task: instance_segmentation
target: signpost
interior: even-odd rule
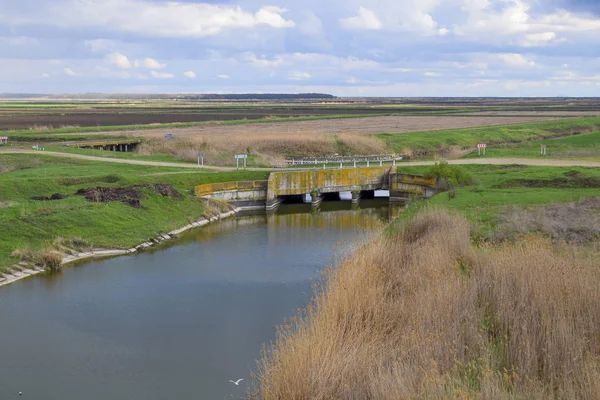
[[[481,156],[481,151],[483,148],[483,155],[486,155],[486,152],[487,144],[478,144],[478,155]]]
[[[547,154],[547,146],[544,144],[542,144],[541,147],[541,154],[542,156],[546,156]]]
[[[202,153],[198,153],[198,168],[203,168],[204,164],[204,154]]]
[[[243,168],[246,169],[246,161],[248,157],[248,155],[246,154],[237,154],[239,155],[235,155],[236,163],[236,169],[239,169],[239,160],[242,159],[243,159]]]

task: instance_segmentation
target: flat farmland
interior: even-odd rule
[[[375,117],[304,121],[259,123],[258,124],[223,125],[213,124],[173,129],[167,129],[179,137],[197,136],[259,134],[300,134],[335,135],[346,133],[363,134],[398,133],[467,128],[553,120],[559,118],[551,116],[504,117],[500,116],[384,116],[382,117]],[[162,137],[166,129],[145,129],[143,130],[129,130],[118,132],[124,135],[140,137]],[[90,135],[97,134],[106,134],[106,132],[89,132]]]
[[[95,108],[90,110],[68,109],[39,109],[35,110],[21,109],[3,109],[0,105],[0,130],[12,130],[71,127],[75,126],[79,127],[137,125],[240,120],[255,120],[269,118],[282,118],[312,116],[341,115],[349,115],[392,114],[398,111],[382,108],[317,107],[292,107],[254,108],[249,107],[237,108],[224,107],[202,108],[185,107],[177,108],[170,107],[162,108],[143,108],[136,110],[129,108]],[[412,110],[401,110],[405,113]],[[429,109],[428,112],[437,112]]]

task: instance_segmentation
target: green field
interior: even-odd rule
[[[0,155],[0,231],[5,233],[0,244],[0,269],[14,263],[16,259],[10,256],[13,250],[23,248],[41,249],[49,246],[58,236],[68,239],[79,237],[98,248],[129,248],[151,238],[182,226],[202,216],[204,209],[202,203],[193,196],[193,187],[203,183],[265,179],[269,173],[244,171],[223,173],[196,172],[164,175],[151,175],[158,173],[182,171],[178,169],[90,162],[63,158],[23,155]],[[134,185],[147,185],[159,183],[170,184],[185,197],[181,200],[174,200],[144,189],[145,197],[141,202],[142,208],[134,208],[121,202],[99,203],[88,203],[83,197],[74,195],[78,189],[98,186],[119,187]],[[64,200],[45,201],[29,200],[33,196],[50,196],[55,193],[67,196]]]
[[[438,205],[461,211],[474,226],[474,236],[483,236],[495,230],[498,216],[511,207],[515,206],[524,207],[534,205],[576,201],[585,197],[600,196],[600,168],[566,167],[540,167],[516,165],[497,166],[489,165],[466,165],[459,167],[471,174],[476,179],[473,184],[459,188],[454,199],[447,193],[442,193],[425,202],[434,205]],[[426,175],[430,167],[401,167],[397,170],[402,173],[421,175]]]
[[[579,158],[600,159],[600,131],[558,138],[538,140],[487,148],[487,157],[513,157],[542,158],[540,149],[542,145],[546,145],[546,154],[545,158]],[[475,151],[466,156],[470,158],[478,156],[476,151]]]
[[[395,134],[391,133],[379,134],[378,137],[387,142],[394,151],[400,153],[404,152],[408,149],[413,151],[425,153],[435,153],[453,146],[461,148],[469,148],[481,143],[487,143],[489,147],[498,144],[506,144],[522,142],[596,131],[600,130],[600,118],[594,117],[592,118],[584,118],[548,121],[532,123],[472,128]]]

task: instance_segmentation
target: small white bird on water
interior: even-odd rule
[[[244,379],[242,378],[238,379],[237,381],[229,380],[229,382],[230,382],[236,385],[236,386],[240,385],[238,384]]]

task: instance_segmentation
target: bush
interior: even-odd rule
[[[442,161],[430,167],[426,172],[426,176],[436,178],[438,185],[438,189],[445,191],[449,190],[451,188],[470,184],[474,183],[474,178],[468,171],[458,166],[454,166],[445,161]]]

